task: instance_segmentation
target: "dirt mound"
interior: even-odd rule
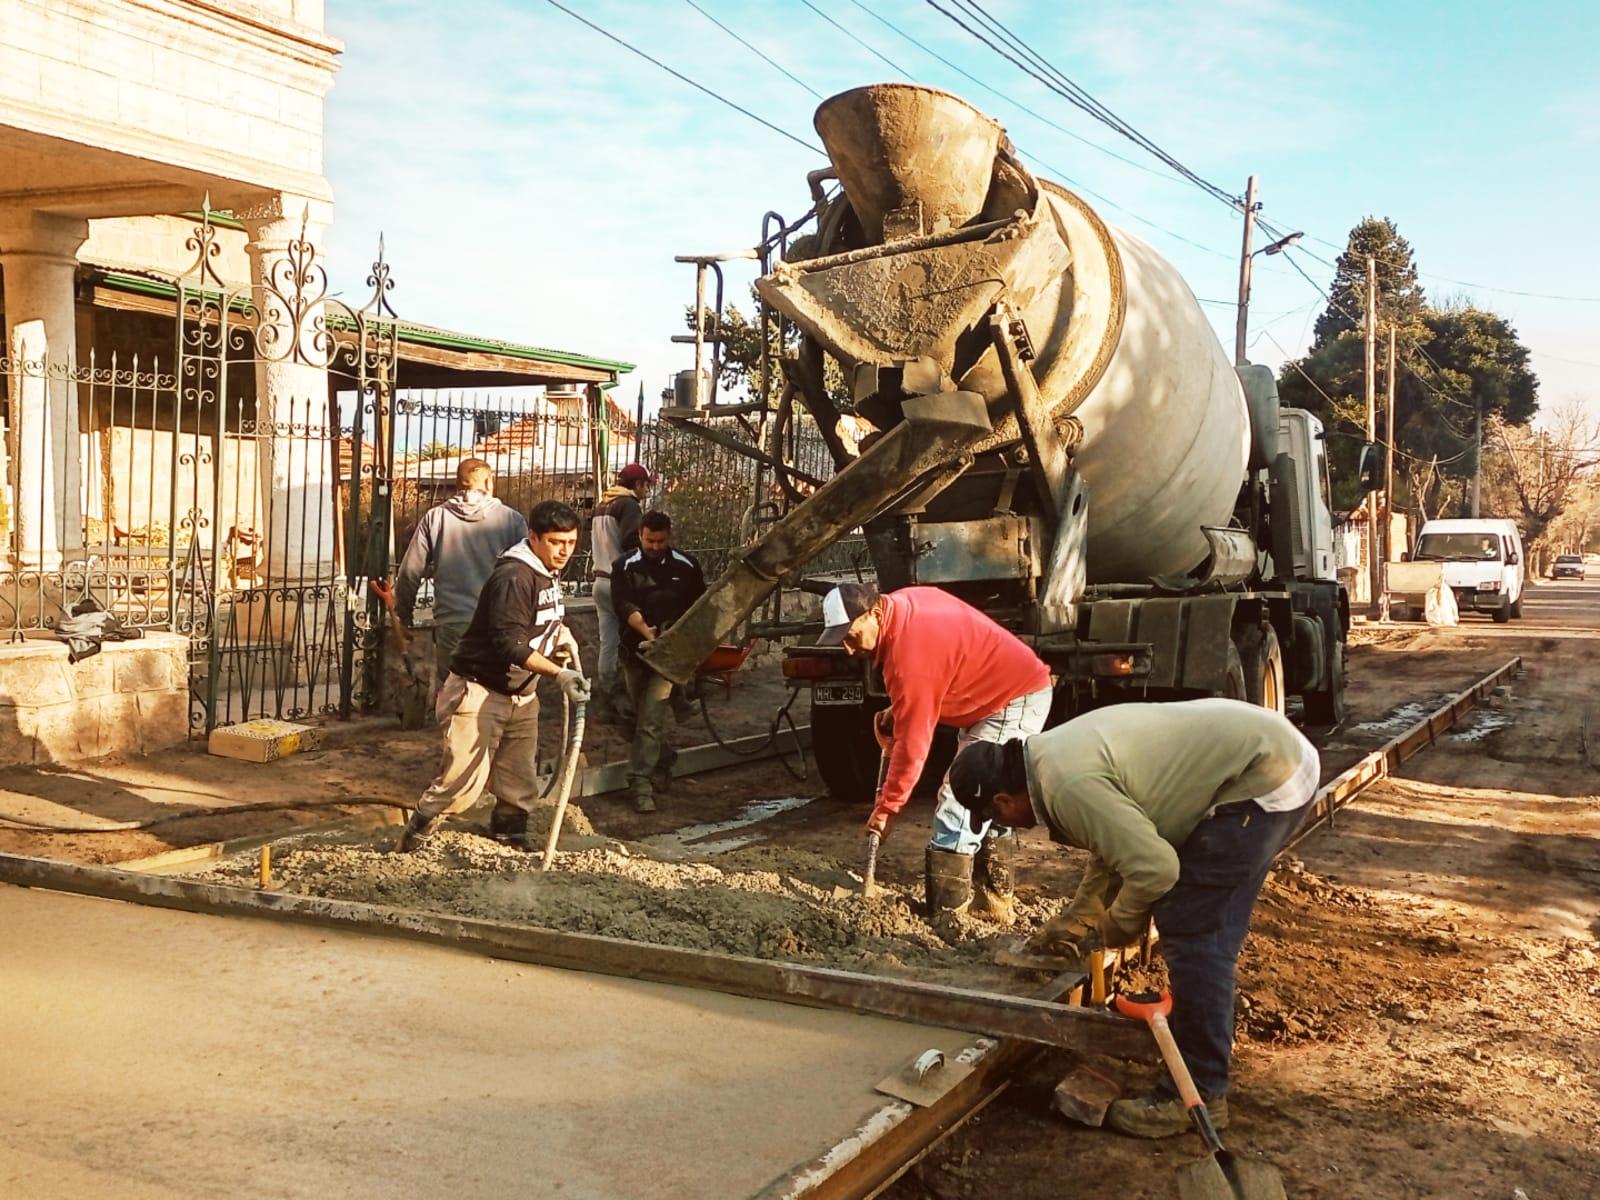
[[[539,872],[538,856],[468,833],[445,830],[417,853],[393,853],[393,831],[310,837],[280,847],[274,855],[274,886],[285,891],[740,955],[812,962],[889,974],[942,977],[1011,988],[1025,986],[1014,974],[990,966],[995,947],[1030,932],[1055,912],[1061,902],[1018,900],[1018,924],[1008,930],[974,917],[931,922],[923,915],[921,897],[889,885],[871,900],[859,896],[859,881],[842,862],[814,852],[764,845],[709,859],[663,861],[635,845],[612,841],[562,853],[550,873]],[[254,856],[243,855],[212,866],[202,878],[242,885],[253,883],[257,866]],[[579,809],[569,808],[569,827],[581,833],[589,824]]]

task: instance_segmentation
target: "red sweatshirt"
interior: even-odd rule
[[[894,735],[887,777],[876,805],[896,813],[905,805],[921,773],[938,723],[963,729],[1000,711],[1012,700],[1050,686],[1049,670],[1024,643],[978,610],[936,587],[909,587],[883,597],[885,611],[875,655],[884,673],[893,716]]]

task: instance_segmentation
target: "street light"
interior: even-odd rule
[[[1298,242],[1304,235],[1303,231],[1293,232],[1252,253],[1248,248],[1254,224],[1254,208],[1248,208],[1246,214],[1246,226],[1244,246],[1241,253],[1240,285],[1236,319],[1235,363],[1241,366],[1246,363],[1246,340],[1251,282],[1251,268],[1254,258],[1261,255],[1276,255]],[[1251,177],[1248,195],[1253,203],[1255,177]]]

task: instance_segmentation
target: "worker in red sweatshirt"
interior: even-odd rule
[[[866,828],[883,835],[906,803],[922,771],[938,724],[958,730],[958,750],[976,740],[1000,743],[1042,731],[1049,712],[1052,693],[1049,671],[1029,647],[981,612],[939,588],[909,587],[882,596],[866,585],[847,582],[830,593],[823,604],[826,627],[819,644],[843,645],[852,656],[868,656],[881,669],[889,698],[888,770]],[[946,778],[941,786],[931,842],[926,852],[926,898],[931,913],[975,910],[1007,924],[1012,918],[1016,842],[1010,829],[987,824],[974,833]]]

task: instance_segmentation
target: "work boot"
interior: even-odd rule
[[[529,815],[525,810],[509,807],[497,807],[491,812],[490,825],[490,836],[498,842],[519,849],[529,849],[528,830]]]
[[[433,837],[432,821],[414,811],[408,820],[395,846],[396,853],[409,853],[425,848]]]
[[[925,897],[930,919],[943,915],[958,915],[966,912],[972,900],[974,860],[973,856],[929,846],[925,854]]]
[[[646,788],[634,788],[632,795],[635,812],[643,814],[655,812],[657,807],[650,790]]]
[[[1154,1095],[1114,1101],[1107,1110],[1104,1124],[1122,1133],[1141,1138],[1156,1139],[1176,1136],[1193,1128],[1192,1121],[1181,1098]],[[1205,1101],[1214,1128],[1220,1131],[1228,1126],[1228,1105],[1225,1095]]]
[[[1018,852],[1016,837],[989,834],[975,856],[974,871],[975,893],[971,911],[1001,925],[1011,925],[1015,918],[1014,887],[1014,867]]]
[[[654,790],[666,794],[670,794],[672,782],[672,769],[678,757],[678,752],[670,746],[663,746],[656,766],[652,774],[652,781]]]

